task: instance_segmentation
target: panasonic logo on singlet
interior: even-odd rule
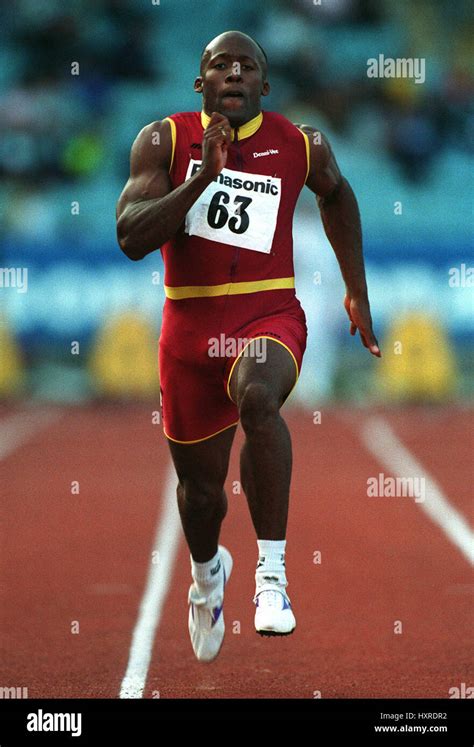
[[[221,172],[213,181],[221,184],[224,186],[232,187],[236,189],[242,189],[249,191],[260,192],[266,194],[279,195],[279,188],[270,178],[266,180],[266,182],[253,179],[251,174],[246,173],[245,176],[248,177],[244,180],[239,178],[233,178]],[[199,169],[202,162],[196,161],[193,165],[191,175],[192,177]]]

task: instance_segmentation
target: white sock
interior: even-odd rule
[[[193,560],[192,556],[190,556],[191,562],[191,568],[192,576],[199,588],[207,590],[214,587],[220,582],[221,582],[223,570],[219,550],[212,559],[203,563],[199,563]]]
[[[257,540],[259,555],[256,572],[256,579],[258,583],[262,583],[276,579],[281,583],[286,585],[285,556],[286,540],[281,540],[277,541],[271,540]]]

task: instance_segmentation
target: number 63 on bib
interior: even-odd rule
[[[224,168],[220,174],[206,188],[188,212],[185,221],[185,232],[212,241],[270,254],[276,227],[281,194],[281,178],[232,170]],[[186,180],[195,174],[202,162],[190,159]]]

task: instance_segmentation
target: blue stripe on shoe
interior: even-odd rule
[[[223,608],[223,604],[220,606],[214,607],[211,613],[212,622],[211,627],[215,627],[214,626],[217,622],[222,612]],[[226,580],[226,575],[224,567],[222,563],[223,573],[223,580],[224,578],[223,588],[225,588]]]
[[[211,616],[212,618],[212,622],[211,627],[215,627],[214,626],[217,622],[221,614],[223,607],[223,605],[216,607],[212,610]]]

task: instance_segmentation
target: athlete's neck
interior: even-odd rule
[[[232,128],[232,140],[234,139],[236,130],[237,130],[237,136],[239,141],[252,135],[260,128],[263,120],[263,113],[259,112],[255,117],[240,125]],[[209,123],[211,117],[203,110],[201,113],[201,122],[204,130],[206,129]]]

